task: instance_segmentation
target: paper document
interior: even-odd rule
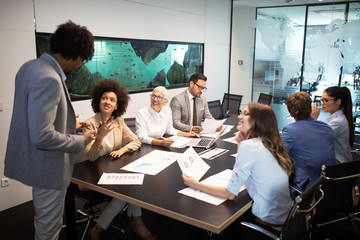
[[[143,184],[144,174],[138,174],[118,173],[103,173],[98,183],[104,185],[104,184],[115,185],[141,185]]]
[[[213,119],[205,118],[204,122],[202,124],[203,131],[208,132],[215,132],[217,128],[221,126],[225,121],[226,119],[219,120]]]
[[[235,141],[235,137],[230,137],[222,140],[228,142],[236,144],[238,143]]]
[[[218,148],[210,148],[212,149],[208,149],[199,153],[198,155],[202,158],[203,158],[211,160],[218,157],[219,156],[229,151],[230,150]]]
[[[127,165],[122,168],[121,169],[133,172],[137,172],[151,175],[155,175],[170,165],[178,159],[181,155],[181,153],[172,152],[159,150],[153,150],[153,151],[140,158],[133,162]]]
[[[214,205],[218,205],[226,201],[226,199],[219,197],[200,191],[189,187],[179,191],[179,193],[189,196]],[[222,187],[226,187],[232,175],[232,170],[228,169],[225,170],[219,173],[209,177],[201,182],[202,183],[209,185],[217,186]],[[239,191],[240,192],[245,189],[245,186],[242,186]]]
[[[203,175],[207,172],[210,167],[209,165],[202,160],[192,147],[189,147],[179,158],[177,161],[179,165],[182,172],[188,175],[193,177],[197,180],[200,180]]]
[[[169,146],[171,147],[178,148],[182,148],[186,147],[189,142],[190,142],[191,138],[184,137],[180,136],[170,136],[172,137],[169,137],[175,141]]]

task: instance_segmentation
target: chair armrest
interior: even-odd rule
[[[269,231],[255,224],[247,222],[242,221],[241,224],[247,227],[262,233],[263,234],[273,239],[277,239],[279,237]]]
[[[302,191],[293,185],[290,185],[290,188],[294,190],[298,193],[301,194],[302,192]]]

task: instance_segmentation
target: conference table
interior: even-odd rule
[[[71,181],[73,183],[107,195],[111,197],[120,199],[148,210],[185,223],[209,231],[219,234],[228,226],[249,209],[252,207],[252,201],[246,190],[240,192],[238,196],[233,200],[227,200],[219,205],[215,205],[178,193],[178,191],[187,187],[183,182],[181,169],[176,161],[156,175],[145,175],[144,180],[142,185],[101,185],[97,184],[103,173],[130,173],[121,168],[156,149],[166,151],[183,152],[188,148],[167,148],[145,144],[142,144],[141,148],[134,152],[125,154],[118,159],[114,159],[108,156],[103,156],[93,162],[87,161],[75,164]],[[212,147],[228,149],[228,152],[211,160],[203,159],[210,167],[201,180],[227,169],[232,169],[236,158],[230,155],[237,153],[237,145],[226,141],[221,140],[235,136],[237,121],[237,116],[232,116],[227,119],[224,124],[234,126],[231,131],[220,137]],[[69,187],[67,193],[65,204],[65,211],[67,230],[67,239],[76,239],[75,207],[73,187]],[[205,150],[200,148],[193,148],[199,153]]]

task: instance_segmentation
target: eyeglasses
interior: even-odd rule
[[[166,99],[162,97],[154,94],[150,94],[150,95],[153,99],[160,100],[160,101],[164,99]]]
[[[250,114],[251,113],[247,112],[244,111],[240,113],[240,116],[250,116]]]
[[[321,101],[322,102],[326,104],[327,103],[332,100],[335,101],[335,99],[332,99],[322,98]]]
[[[208,89],[205,87],[203,87],[194,82],[195,85],[201,90],[205,91]]]

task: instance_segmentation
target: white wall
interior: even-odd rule
[[[205,94],[209,100],[222,99],[223,93],[227,91],[228,81],[230,34],[231,0],[134,0],[130,1],[124,0],[65,0],[61,1],[53,0],[34,0],[35,12],[33,8],[33,0],[1,0],[0,5],[0,64],[1,75],[0,82],[0,99],[4,104],[4,111],[0,111],[0,178],[4,178],[4,159],[8,134],[11,117],[14,92],[14,80],[19,67],[25,62],[36,57],[34,29],[34,12],[37,31],[42,32],[53,32],[58,25],[70,19],[78,24],[87,26],[90,31],[96,36],[179,41],[205,43],[204,62],[204,73],[208,78],[207,85],[209,89]],[[31,199],[31,189],[14,180],[10,180],[10,186],[0,189],[0,211],[22,203]],[[149,93],[132,94],[126,117],[133,117],[139,108],[143,107],[145,103],[149,102]],[[80,120],[84,120],[92,115],[89,100],[76,102],[73,104],[77,113],[80,114]],[[184,88],[170,90],[171,97],[186,89]]]
[[[234,5],[233,9],[232,32],[231,61],[230,80],[230,93],[235,94],[243,95],[243,97],[241,109],[244,109],[249,102],[251,102],[252,86],[253,57],[254,51],[254,42],[255,22],[256,8],[250,7],[243,7]],[[243,60],[243,65],[238,65],[238,60]]]
[[[2,101],[4,106],[4,111],[0,111],[0,177],[4,177],[3,173],[4,169],[4,160],[9,129],[12,111],[12,107],[14,94],[14,81],[15,75],[21,65],[28,60],[33,59],[36,55],[33,22],[32,1],[28,0],[15,0],[17,1],[8,0],[2,1],[0,3],[0,70],[1,74],[0,81],[0,101]],[[19,204],[27,200],[31,199],[31,189],[16,181],[10,180],[10,186],[4,188],[0,188],[0,210],[2,210]]]

